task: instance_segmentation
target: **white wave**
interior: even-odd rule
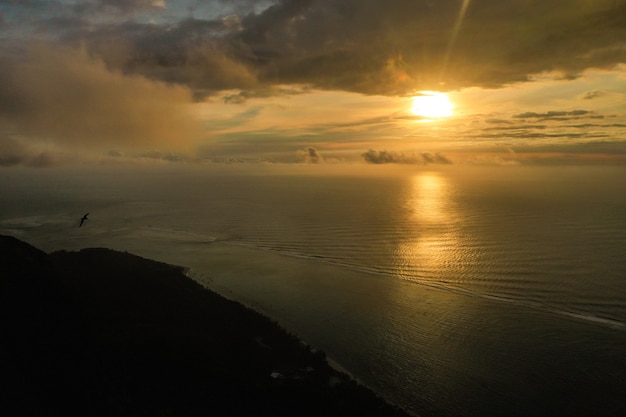
[[[5,225],[12,229],[31,228],[41,227],[44,223],[42,216],[30,216],[28,217],[23,217],[7,219],[3,220],[0,222],[3,226]]]
[[[186,230],[165,228],[148,226],[139,230],[139,233],[143,236],[154,239],[164,239],[182,241],[186,243],[212,243],[218,239],[211,235],[201,233],[191,232]]]

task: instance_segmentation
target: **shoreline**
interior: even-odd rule
[[[244,300],[232,291],[224,287],[218,286],[210,286],[211,280],[210,276],[197,272],[189,267],[183,266],[179,266],[182,270],[183,274],[193,281],[210,291],[214,292],[227,299],[244,306],[273,321],[281,328],[285,328],[276,317],[258,305],[249,301]],[[421,417],[420,415],[390,400],[382,393],[372,388],[366,384],[334,358],[324,351],[325,360],[328,365],[337,372],[344,375],[357,384],[371,391],[391,405],[401,410],[408,415],[412,417]],[[285,330],[294,335],[303,345],[317,352],[315,347],[302,337],[288,329]]]
[[[167,264],[173,267],[177,267],[182,268],[182,273],[190,279],[210,291],[214,292],[230,301],[243,305],[243,306],[252,310],[276,323],[277,326],[283,328],[276,318],[271,316],[269,313],[253,303],[247,302],[236,296],[233,292],[221,287],[219,288],[211,287],[201,280],[196,279],[199,276],[204,274],[198,274],[188,267],[169,264]],[[349,371],[338,362],[330,357],[324,351],[327,364],[337,371],[344,374],[359,384],[363,385],[356,376]],[[307,346],[316,351],[317,349],[298,335],[293,335],[305,346]],[[290,330],[285,329],[288,333],[293,334]],[[210,283],[210,277],[207,276],[207,279]]]

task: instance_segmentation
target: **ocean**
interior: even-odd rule
[[[420,416],[626,416],[626,166],[512,167],[319,165],[241,165],[76,167],[51,170],[5,169],[0,180],[0,233],[15,236],[46,251],[107,247],[190,268],[189,275],[209,288],[259,310],[334,360],[360,381],[394,403]],[[89,211],[89,220],[79,229],[79,219]]]

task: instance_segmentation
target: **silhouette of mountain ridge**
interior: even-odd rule
[[[0,235],[1,308],[0,329],[6,337],[0,347],[0,366],[7,370],[1,375],[0,412],[12,411],[6,415],[89,416],[181,415],[258,416],[401,416],[405,414],[328,365],[324,353],[307,346],[264,316],[208,290],[184,275],[182,268],[103,248],[92,248],[74,252],[61,251],[47,254],[15,238]]]

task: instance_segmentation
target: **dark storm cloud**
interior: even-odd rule
[[[91,53],[102,58],[109,68],[120,70],[125,73],[141,75],[154,80],[186,85],[193,89],[198,99],[219,90],[228,89],[243,89],[258,86],[258,81],[254,69],[246,60],[246,45],[223,41],[222,36],[232,31],[237,31],[227,19],[211,21],[187,19],[173,25],[161,26],[129,22],[119,25],[111,25],[88,33],[78,30],[67,34],[65,41],[77,46],[86,45]]]
[[[529,80],[530,75],[546,71],[559,71],[563,78],[574,78],[587,68],[609,68],[626,60],[626,0],[471,0],[456,34],[455,29],[463,2],[459,0],[279,0],[259,14],[253,13],[255,1],[216,1],[168,2],[162,12],[169,17],[149,23],[120,19],[99,19],[73,6],[59,6],[61,11],[39,19],[47,20],[49,35],[63,33],[61,41],[87,47],[89,51],[102,57],[110,67],[164,81],[185,84],[196,90],[198,97],[220,90],[235,88],[249,90],[270,85],[297,83],[323,88],[390,95],[409,94],[421,89],[451,89],[469,86],[495,87],[507,83]],[[79,3],[104,12],[109,9],[128,14],[147,9],[158,14],[162,3],[146,0],[102,0]],[[185,4],[190,11],[198,10],[193,19],[173,20],[170,8],[184,9]],[[200,14],[200,8],[212,6],[233,11],[238,15],[223,16]],[[58,26],[51,17],[90,19],[74,20],[74,26]],[[28,3],[19,3],[28,11]]]
[[[384,150],[377,150],[371,149],[361,155],[367,163],[378,164],[413,164],[417,165],[438,164],[452,164],[452,161],[442,154],[440,153],[418,153],[420,154],[410,153],[396,152]]]

